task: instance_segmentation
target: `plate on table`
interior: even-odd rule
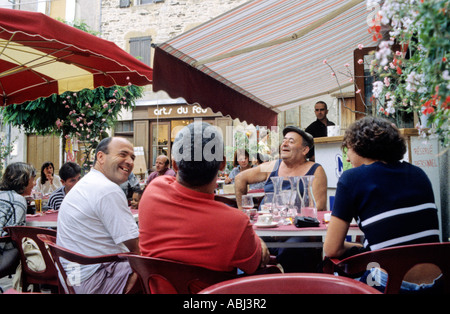
[[[255,223],[254,225],[259,228],[272,228],[278,226],[278,223],[277,222],[273,222],[270,224],[265,224]]]

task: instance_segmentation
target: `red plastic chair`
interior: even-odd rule
[[[5,256],[4,255],[0,264],[0,278],[2,278],[6,276],[14,274],[20,262],[20,255],[18,251],[19,250],[13,250],[9,252],[7,257]],[[5,237],[0,237],[0,243],[6,243],[4,244],[11,242],[12,240],[10,236],[3,236]]]
[[[203,289],[215,283],[237,277],[236,273],[221,272],[208,269],[179,262],[156,258],[133,255],[122,255],[127,258],[134,272],[137,273],[140,279],[143,291],[147,294],[194,294]]]
[[[21,276],[23,291],[27,290],[28,285],[32,284],[41,285],[45,284],[55,287],[51,290],[59,291],[60,289],[56,268],[54,267],[53,262],[44,244],[37,237],[38,234],[46,234],[56,236],[56,231],[50,229],[22,226],[9,226],[3,228],[9,235],[14,243],[20,254],[21,267],[22,271]],[[45,270],[41,271],[35,271],[29,268],[26,257],[23,250],[22,241],[24,238],[28,238],[32,240],[37,244],[45,263]]]
[[[342,260],[334,259],[325,259],[323,271],[330,274],[336,272],[350,276],[361,273],[367,270],[370,263],[377,263],[388,275],[388,279],[386,288],[384,294],[395,294],[399,293],[401,284],[405,275],[413,266],[424,263],[430,263],[439,267],[442,272],[444,287],[444,293],[450,294],[450,243],[430,243],[428,244],[419,244],[394,247],[361,253]]]
[[[71,251],[60,246],[56,245],[56,237],[45,234],[39,234],[38,238],[49,247],[49,250],[53,260],[53,262],[60,275],[58,278],[61,286],[63,287],[66,293],[71,294],[75,294],[75,291],[61,263],[60,258],[63,258],[68,261],[84,265],[104,263],[124,260],[117,254],[106,255],[98,256],[87,256]]]
[[[367,285],[353,279],[326,274],[306,273],[290,273],[288,274],[274,274],[251,276],[227,281],[215,284],[199,292],[199,294],[381,294],[379,291]]]
[[[146,294],[196,294],[201,290],[215,283],[239,277],[236,273],[216,271],[197,266],[190,265],[180,262],[157,258],[147,257],[130,254],[124,256],[129,262],[132,268],[139,276],[143,289]],[[266,273],[278,273],[281,271],[275,266],[269,266],[259,271]]]

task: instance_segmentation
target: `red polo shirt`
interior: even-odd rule
[[[161,176],[153,180],[152,184],[147,187],[139,204],[140,247],[142,255],[178,261],[219,271],[231,271],[238,267],[246,273],[252,273],[260,266],[261,256],[261,246],[259,237],[255,234],[247,216],[239,210],[214,200],[214,194],[207,194],[191,190],[178,183],[174,177],[168,176]]]

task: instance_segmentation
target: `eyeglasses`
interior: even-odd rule
[[[327,110],[324,108],[321,109],[315,109],[316,112],[323,111]]]

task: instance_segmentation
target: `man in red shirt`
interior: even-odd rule
[[[269,253],[265,244],[254,232],[247,216],[241,211],[214,200],[214,194],[218,171],[224,169],[226,162],[223,156],[223,139],[217,128],[197,120],[180,131],[175,140],[173,147],[173,168],[177,173],[177,177],[163,176],[156,178],[146,189],[142,197],[139,209],[140,248],[143,255],[168,259],[219,271],[232,271],[238,268],[249,274],[266,265],[269,259]]]

